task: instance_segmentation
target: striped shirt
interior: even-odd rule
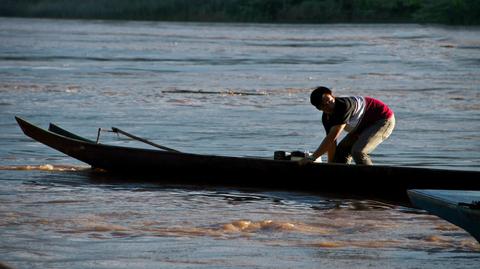
[[[379,100],[369,97],[352,96],[354,97],[335,97],[335,107],[333,113],[329,114],[323,112],[322,121],[327,134],[334,125],[346,124],[345,130],[348,132],[360,132],[380,120],[388,119],[393,116],[393,111],[385,104]]]

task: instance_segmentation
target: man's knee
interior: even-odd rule
[[[335,154],[334,160],[333,161],[334,163],[338,163],[349,164],[351,161],[352,157],[349,155],[341,155]]]
[[[369,155],[369,154],[363,151],[353,150],[352,152],[352,156],[355,161],[356,164],[372,165],[373,164]]]
[[[350,148],[340,145],[338,145],[335,152],[334,161],[336,163],[349,163],[351,158],[350,149]]]

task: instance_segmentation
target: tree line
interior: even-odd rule
[[[0,16],[9,17],[33,17],[56,18],[135,20],[188,21],[213,22],[257,22],[280,23],[369,23],[373,22],[431,23],[467,25],[480,25],[480,0],[84,0],[80,1],[72,0],[2,0],[0,7]]]

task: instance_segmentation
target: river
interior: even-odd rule
[[[0,261],[14,268],[434,268],[478,268],[480,245],[464,231],[423,211],[374,201],[266,190],[121,182],[93,176],[88,166],[23,136],[13,117],[17,115],[45,127],[51,122],[95,140],[98,128],[115,126],[154,142],[186,152],[236,156],[272,156],[275,150],[314,150],[324,136],[320,113],[309,104],[309,92],[318,85],[330,86],[337,95],[359,95],[375,97],[385,102],[395,111],[397,126],[391,137],[371,155],[375,164],[469,170],[480,171],[480,28],[406,24],[335,24],[313,25],[191,23],[0,18]],[[137,147],[148,146],[104,132],[100,142]]]

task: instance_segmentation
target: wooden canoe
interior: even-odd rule
[[[51,131],[40,128],[16,116],[17,122],[25,134],[35,140],[94,167],[116,174],[127,175],[132,178],[140,177],[159,182],[171,182],[179,184],[234,186],[314,192],[327,194],[344,195],[351,197],[365,197],[387,201],[410,204],[407,194],[407,189],[449,189],[480,190],[480,172],[376,165],[372,166],[318,163],[311,163],[302,166],[293,161],[246,157],[235,157],[197,154],[99,144],[54,126]]]
[[[409,190],[408,194],[414,206],[421,208],[450,222],[462,228],[471,234],[480,243],[480,191],[441,190],[416,190]]]

